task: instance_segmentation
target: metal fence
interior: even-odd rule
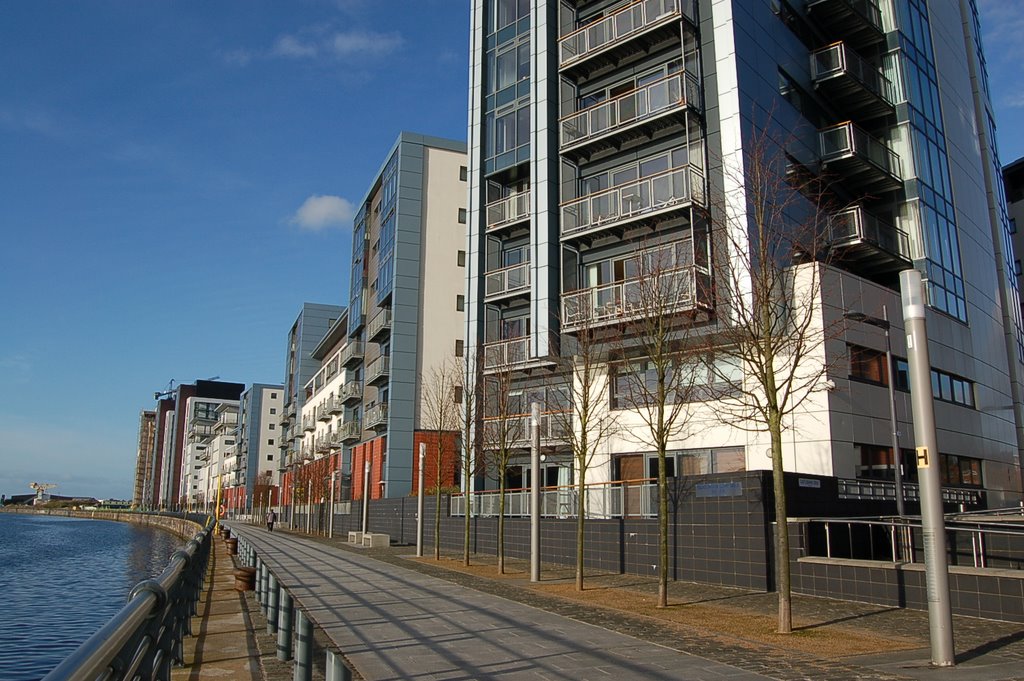
[[[183,637],[191,634],[190,618],[196,613],[210,552],[213,520],[210,516],[177,516],[199,522],[203,529],[170,557],[167,567],[154,579],[142,581],[133,588],[124,607],[103,626],[45,677],[43,681],[115,681],[131,679],[170,681],[172,663],[183,663]]]
[[[620,518],[625,516],[648,518],[657,516],[657,483],[649,480],[595,483],[586,485],[586,517],[594,519]],[[541,488],[541,516],[551,518],[578,518],[579,492],[575,485]],[[499,490],[482,490],[470,494],[471,515],[479,517],[495,517],[499,514],[501,503],[501,494]],[[529,497],[531,491],[526,488],[516,488],[505,491],[504,517],[530,517]],[[466,495],[456,494],[451,497],[450,511],[452,516],[465,516]]]

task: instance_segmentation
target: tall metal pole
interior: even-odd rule
[[[423,557],[424,512],[424,466],[426,450],[426,444],[422,442],[419,445],[418,466],[417,518],[416,539],[416,557]]]
[[[896,373],[891,349],[890,323],[886,305],[882,305],[883,319],[886,323],[884,327],[886,343],[886,363],[889,373],[887,382],[889,397],[890,420],[895,480],[895,490],[897,514],[901,517],[905,517],[904,496],[904,491],[901,450],[899,444],[899,436],[894,387]]]
[[[307,484],[307,493],[306,516],[307,514],[306,523],[306,532],[311,534],[312,530],[312,477],[310,477]]]
[[[531,463],[530,513],[531,521],[530,546],[530,582],[540,582],[540,515],[541,511],[540,496],[540,406],[539,402],[532,402],[531,407],[531,426],[532,430]]]
[[[332,470],[331,476],[330,505],[330,512],[329,525],[328,538],[333,538],[336,491],[336,484],[337,470]]]
[[[934,419],[930,361],[928,349],[923,286],[920,271],[911,269],[900,272],[901,293],[906,329],[919,488],[921,507],[932,666],[954,666],[955,660],[948,574],[947,552],[942,504],[939,466],[940,462]]]
[[[368,505],[370,490],[370,476],[371,464],[368,454],[364,463],[364,477],[363,504],[361,530],[364,535],[368,532]]]

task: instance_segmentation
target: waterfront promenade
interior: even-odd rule
[[[674,603],[706,603],[716,614],[741,611],[750,623],[750,634],[721,635],[721,630],[703,629],[698,622],[680,626],[606,606],[633,588],[618,592],[597,578],[587,590],[602,595],[597,604],[577,603],[546,592],[566,570],[545,568],[542,591],[514,578],[492,579],[445,569],[431,560],[411,560],[412,547],[366,550],[349,548],[343,542],[235,524],[234,532],[247,538],[327,636],[325,646],[342,651],[364,678],[478,678],[585,679],[606,677],[606,665],[616,665],[614,673],[622,679],[662,678],[865,679],[948,679],[988,681],[1024,678],[1024,632],[1019,625],[960,617],[955,620],[958,667],[940,671],[927,667],[927,621],[925,613],[799,596],[794,601],[802,622],[797,634],[765,644],[753,635],[756,621],[772,614],[774,595],[674,582],[671,589]],[[845,652],[847,639],[860,636],[869,640],[907,639],[904,649],[855,655]],[[267,681],[285,681],[286,676],[279,673]],[[688,619],[693,611],[689,606],[680,609]]]

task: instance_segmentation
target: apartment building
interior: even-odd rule
[[[345,308],[340,306],[306,302],[302,307],[287,336],[283,401],[278,426],[277,445],[279,452],[277,463],[278,473],[277,482],[284,487],[283,478],[289,465],[293,464],[300,451],[304,431],[302,427],[302,412],[306,397],[305,386],[320,368],[319,362],[312,357],[312,352],[327,332],[344,314]]]
[[[622,328],[634,291],[651,272],[646,264],[657,257],[679,291],[674,310],[710,336],[730,325],[730,308],[749,295],[751,283],[723,277],[721,268],[752,249],[751,219],[744,202],[754,184],[751,161],[755,146],[769,139],[786,159],[786,176],[820,178],[828,193],[827,267],[808,262],[797,277],[818,267],[830,284],[820,290],[821,328],[840,323],[843,329],[809,360],[829,367],[830,389],[814,393],[786,426],[785,470],[839,478],[841,495],[867,494],[859,483],[892,481],[897,460],[912,484],[914,448],[897,272],[914,267],[927,278],[930,351],[941,463],[948,501],[972,506],[1013,504],[1020,496],[1022,334],[1006,207],[998,187],[999,165],[975,0],[926,3],[922,0],[549,0],[476,0],[472,3],[469,156],[467,346],[483,360],[485,375],[510,374],[509,401],[525,413],[535,400],[548,412],[562,410],[568,397],[558,368],[581,331]],[[670,474],[771,469],[767,435],[723,423],[711,390],[692,406],[694,425],[671,442]],[[620,427],[595,459],[589,481],[649,478],[655,454],[633,436],[643,422],[617,394],[616,365],[607,367],[608,405]],[[568,443],[550,418],[543,427],[546,484],[567,484],[576,478]],[[894,384],[899,453],[894,452],[887,387]],[[520,439],[514,465],[527,462],[526,437]],[[748,388],[747,368],[736,366],[736,384]],[[887,338],[896,360],[884,366]],[[891,335],[878,326],[884,310]]]
[[[132,504],[133,508],[143,508],[150,496],[147,492],[147,483],[150,478],[150,473],[152,469],[156,434],[156,412],[151,410],[142,410],[140,414],[137,451],[137,457],[134,481]]]
[[[1008,212],[1007,216],[1014,254],[1013,271],[1019,290],[1024,272],[1021,265],[1021,254],[1024,254],[1024,236],[1018,230],[1017,225],[1024,225],[1024,157],[1005,166],[1002,171],[1002,186],[1004,193]]]
[[[227,463],[227,479],[231,488],[230,503],[232,509],[252,509],[254,495],[259,494],[264,505],[268,503],[267,497],[279,485],[277,460],[279,455],[280,432],[280,420],[284,403],[284,385],[255,383],[242,393],[240,400],[234,452]]]
[[[228,482],[225,463],[234,453],[239,401],[193,397],[185,401],[186,431],[180,478],[182,486],[180,494],[182,506],[190,508],[203,507],[212,509]]]
[[[422,424],[423,381],[431,370],[463,356],[466,267],[466,144],[403,131],[389,151],[360,206],[354,222],[350,290],[345,343],[325,338],[329,373],[337,357],[337,372],[330,378],[332,389],[311,385],[318,404],[328,409],[311,415],[317,419],[334,419],[334,430],[352,450],[345,469],[351,476],[352,498],[360,498],[367,487],[372,498],[408,496],[413,483],[413,458]],[[363,475],[369,465],[369,480]]]

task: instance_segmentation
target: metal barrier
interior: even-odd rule
[[[196,605],[200,597],[211,547],[212,518],[204,515],[202,524],[203,529],[170,557],[167,567],[154,579],[142,581],[131,590],[127,604],[102,627],[46,676],[42,681],[115,681],[131,679],[170,681],[172,663],[183,663],[183,637],[192,633],[190,619],[196,612]]]
[[[652,478],[639,480],[587,483],[586,517],[592,519],[608,519],[626,517],[651,518],[657,516],[657,483]],[[575,484],[541,488],[541,516],[551,518],[577,518],[579,504],[578,488]],[[471,515],[481,517],[498,516],[500,503],[500,490],[480,490],[471,493]],[[515,488],[505,490],[504,517],[529,517],[529,488]],[[461,516],[465,515],[465,494],[453,494],[450,501],[450,516]],[[677,481],[672,479],[670,483],[670,495],[674,494]]]

